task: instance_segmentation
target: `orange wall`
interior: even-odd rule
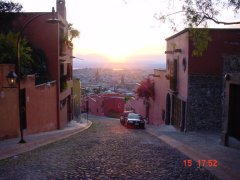
[[[51,18],[51,15],[45,15],[38,18],[33,21],[25,28],[24,33],[27,37],[28,41],[32,44],[37,48],[41,48],[46,54],[48,58],[48,67],[49,71],[48,71],[52,79],[53,80],[57,80],[59,75],[59,60],[58,62],[59,52],[59,24],[51,24],[46,22],[47,19]],[[36,15],[36,13],[25,13],[25,18],[22,17],[21,21],[25,22],[29,19]]]
[[[0,139],[4,139],[18,136],[19,128],[19,116],[18,111],[19,113],[18,106],[18,95],[18,89],[16,88],[6,88],[8,87],[8,83],[7,82],[6,77],[9,71],[14,70],[14,65],[0,64]]]
[[[27,37],[30,43],[35,45],[36,48],[41,48],[45,52],[48,59],[48,70],[51,80],[56,80],[56,91],[57,95],[55,101],[57,105],[58,117],[58,122],[57,124],[58,128],[63,128],[66,124],[68,120],[68,111],[67,106],[60,110],[60,102],[66,98],[71,94],[72,81],[68,81],[68,89],[64,92],[60,93],[60,85],[59,80],[60,82],[60,50],[59,46],[60,42],[60,28],[64,31],[67,29],[61,23],[53,24],[46,23],[46,19],[52,18],[50,13],[49,15],[45,15],[38,18],[31,22],[24,31],[24,33]],[[38,13],[25,13],[21,18],[21,22],[25,22],[29,19]],[[62,57],[64,60],[69,59],[64,62],[72,63],[72,59],[66,58],[72,54],[72,50],[68,48],[66,53],[71,53],[66,56]]]
[[[29,134],[46,131],[57,129],[57,114],[56,93],[56,86],[55,82],[53,82],[49,84],[44,84],[36,86],[35,85],[35,77],[33,76],[28,76],[26,79],[21,81],[21,88],[26,88],[26,103],[27,125],[27,133]]]

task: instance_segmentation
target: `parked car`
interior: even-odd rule
[[[128,116],[127,117],[124,125],[127,127],[138,127],[144,129],[145,127],[145,123],[144,119],[140,114],[132,113],[128,113]]]
[[[127,120],[128,114],[133,112],[131,111],[124,111],[122,115],[120,117],[120,122],[122,125],[126,125],[125,124]]]

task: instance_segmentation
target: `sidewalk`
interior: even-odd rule
[[[20,137],[11,139],[0,141],[0,160],[10,157],[18,155],[28,151],[30,151],[44,145],[46,145],[65,138],[85,130],[86,129],[87,129],[91,126],[92,122],[84,119],[79,123],[75,121],[71,121],[69,122],[67,127],[61,130],[55,130],[47,132],[39,133],[31,135],[28,135],[24,136],[24,140],[28,143],[19,144]]]
[[[181,152],[186,155],[192,160],[196,161],[201,160],[199,161],[206,160],[217,160],[219,166],[215,167],[210,167],[204,166],[214,174],[220,179],[228,179],[235,180],[240,179],[240,174],[239,170],[240,164],[240,150],[220,145],[220,133],[200,132],[186,132],[188,133],[181,132],[170,125],[157,126],[151,125],[146,125],[146,131],[162,140],[166,143],[175,148]]]

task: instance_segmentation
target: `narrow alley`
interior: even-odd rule
[[[0,161],[0,179],[218,179],[208,171],[203,168],[199,168],[194,161],[191,166],[185,166],[184,161],[189,158],[153,136],[149,134],[144,130],[140,129],[128,129],[121,125],[117,119],[105,118],[102,117],[97,120],[92,120],[93,124],[89,129],[65,139],[42,147],[20,155],[5,159]]]

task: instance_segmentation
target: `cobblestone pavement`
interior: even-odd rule
[[[111,119],[103,119],[99,120],[94,120],[92,125],[89,129],[65,139],[42,147],[15,157],[5,159],[0,161],[0,179],[76,179],[175,179],[218,179],[203,168],[197,167],[197,163],[193,163],[191,167],[185,167],[183,162],[187,157],[158,139],[141,129],[128,129],[120,125],[119,121]]]

